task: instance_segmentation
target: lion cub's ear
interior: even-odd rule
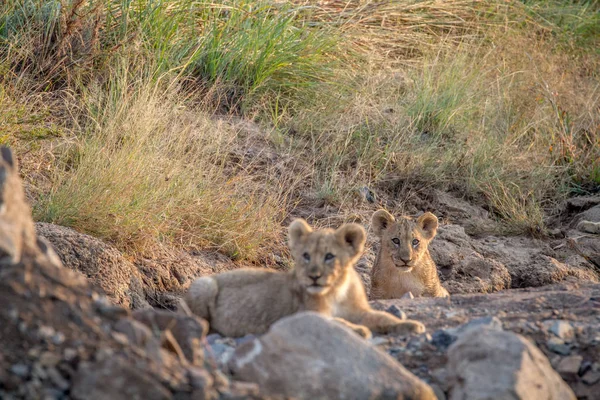
[[[303,219],[298,218],[294,220],[290,225],[288,229],[288,236],[289,246],[292,248],[296,246],[304,237],[313,231],[309,224]]]
[[[364,245],[366,241],[366,232],[362,226],[354,223],[346,224],[343,225],[335,231],[335,234],[341,242],[349,247],[352,258],[353,257],[361,253],[364,249]]]
[[[383,233],[388,227],[391,224],[396,220],[390,213],[383,209],[382,209],[375,212],[372,217],[372,228],[374,232],[377,237],[381,237]]]
[[[426,212],[426,213],[422,215],[418,218],[417,223],[421,230],[423,231],[425,238],[431,240],[436,235],[438,226],[438,220],[436,216],[430,212]]]

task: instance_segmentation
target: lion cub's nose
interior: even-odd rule
[[[317,280],[322,276],[321,272],[310,272],[308,276],[316,283]]]

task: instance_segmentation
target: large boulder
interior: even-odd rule
[[[266,394],[279,394],[300,399],[334,398],[357,399],[377,398],[412,399],[436,399],[432,389],[390,357],[372,346],[350,330],[316,313],[304,312],[283,319],[274,324],[264,336],[245,343],[238,347],[230,364],[234,377],[244,380],[257,383]]]
[[[481,327],[470,330],[449,348],[447,369],[449,373],[450,395],[451,400],[533,399],[564,400],[576,398],[572,390],[552,368],[549,361],[537,347],[522,336],[513,333]]]
[[[94,237],[80,233],[70,228],[42,222],[36,223],[37,234],[50,242],[64,265],[73,270],[81,272],[93,283],[99,286],[114,303],[127,307],[136,308],[147,307],[142,282],[142,277],[135,266],[129,261],[115,248]]]

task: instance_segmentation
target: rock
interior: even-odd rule
[[[18,363],[11,366],[10,371],[17,376],[21,378],[25,378],[30,375],[29,374],[30,371],[28,366],[27,365]]]
[[[547,346],[549,350],[557,354],[564,355],[569,355],[571,351],[571,346],[568,345],[561,339],[553,337],[549,339],[546,343]]]
[[[600,234],[600,222],[594,222],[585,220],[581,220],[577,225],[577,229],[582,232],[593,234]]]
[[[152,333],[148,327],[140,322],[127,318],[123,318],[117,322],[114,326],[114,330],[121,333],[125,335],[129,343],[142,349],[143,349],[152,341],[153,337]]]
[[[530,342],[521,336],[508,332],[481,327],[470,330],[448,349],[448,364],[449,378],[451,382],[450,399],[456,400],[467,399],[560,399],[575,399],[574,393],[553,369],[544,354]]]
[[[574,220],[579,222],[584,221],[588,221],[593,223],[597,223],[600,222],[600,204],[597,204],[592,207],[589,208],[576,216]]]
[[[126,307],[139,308],[147,306],[141,285],[142,278],[135,266],[123,257],[121,253],[113,247],[91,236],[81,233],[69,228],[47,223],[37,222],[36,227],[38,234],[50,242],[64,265],[73,270],[81,272],[92,282],[102,288],[111,300]]]
[[[583,383],[590,386],[600,382],[600,371],[589,371],[583,375],[582,380]]]
[[[267,394],[290,396],[300,399],[325,398],[392,398],[435,399],[435,395],[429,386],[417,378],[386,354],[371,346],[348,329],[332,322],[317,313],[302,312],[283,319],[274,324],[264,336],[240,346],[236,351],[230,365],[232,372],[237,379],[256,383]]]
[[[193,364],[200,365],[203,360],[203,352],[201,344],[208,331],[208,323],[198,317],[185,315],[163,310],[157,310],[150,309],[135,311],[132,315],[134,319],[146,325],[153,331],[162,331],[169,330],[180,347],[187,359]]]
[[[405,320],[407,319],[406,315],[400,308],[395,305],[391,305],[386,311],[389,313],[390,313],[400,319]]]
[[[119,358],[108,358],[99,362],[93,363],[82,363],[75,375],[71,395],[74,399],[85,400],[121,399],[126,400],[137,399],[160,400],[168,400],[172,397],[169,391],[154,378],[140,370],[135,369]]]
[[[491,316],[474,319],[466,323],[455,328],[442,329],[434,332],[431,338],[431,343],[440,348],[446,349],[460,337],[473,329],[484,326],[490,329],[497,330],[502,330],[502,322],[497,317]]]
[[[556,336],[564,341],[568,341],[574,338],[575,332],[573,327],[568,321],[560,320],[552,320],[544,322],[548,330]]]
[[[485,257],[474,249],[472,239],[466,234],[463,228],[457,225],[446,225],[440,227],[437,236],[431,243],[429,247],[431,255],[439,270],[445,287],[452,293],[475,293],[480,292],[487,293],[506,289],[511,286],[511,277],[506,267],[501,263],[491,258]]]
[[[584,357],[577,355],[567,357],[563,358],[559,363],[557,367],[557,371],[564,379],[571,380],[577,380],[579,370]]]

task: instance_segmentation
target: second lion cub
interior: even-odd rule
[[[425,328],[419,321],[401,320],[388,313],[371,309],[362,283],[353,266],[365,248],[366,233],[359,224],[346,224],[336,230],[326,229],[314,231],[302,218],[292,222],[289,228],[289,244],[296,267],[290,272],[279,272],[263,269],[242,269],[197,279],[190,287],[184,299],[191,311],[208,321],[212,330],[226,336],[238,337],[248,334],[262,334],[276,321],[298,311],[316,311],[335,318],[363,336],[370,336],[369,330],[379,333],[392,333],[403,334],[424,332]]]
[[[428,248],[429,243],[436,236],[438,225],[438,218],[430,212],[425,213],[415,221],[407,217],[394,218],[391,214],[382,209],[374,213],[372,217],[372,228],[376,236],[380,237],[380,246],[371,274],[372,280],[371,299],[384,299],[399,298],[410,291],[414,296],[437,297],[447,297],[450,295],[440,282],[435,264],[430,255]]]

